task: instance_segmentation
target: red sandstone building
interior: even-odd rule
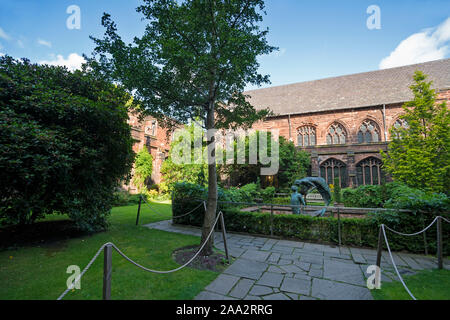
[[[401,67],[325,79],[250,91],[245,93],[251,97],[250,101],[257,109],[270,108],[275,115],[254,125],[254,129],[261,130],[279,129],[281,135],[295,143],[299,148],[310,152],[312,161],[312,176],[323,176],[331,185],[337,177],[342,187],[375,184],[381,184],[383,177],[380,150],[387,150],[387,144],[390,139],[390,129],[394,126],[408,126],[399,117],[403,112],[402,105],[414,98],[409,87],[413,84],[414,71],[419,70],[430,76],[427,80],[432,80],[434,88],[439,95],[439,101],[450,101],[450,59],[436,61]]]
[[[161,181],[161,166],[164,160],[168,157],[172,135],[172,134],[162,127],[158,125],[158,121],[152,117],[147,117],[140,122],[137,115],[130,113],[128,122],[131,127],[132,132],[132,136],[135,141],[133,148],[133,152],[137,153],[145,147],[153,157],[153,167],[152,182],[158,185]],[[137,191],[133,185],[127,186],[126,187],[129,191],[133,193]]]

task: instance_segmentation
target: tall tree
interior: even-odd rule
[[[441,192],[447,192],[450,188],[450,156],[449,152],[450,142],[450,113],[445,102],[436,104],[437,93],[431,88],[432,82],[427,81],[427,76],[418,70],[414,76],[415,84],[410,86],[415,98],[411,101],[406,103],[403,107],[405,113],[400,117],[408,123],[406,127],[394,127],[391,131],[392,141],[389,146],[388,154],[382,152],[385,170],[391,174],[393,178],[410,186],[430,191]]]
[[[173,119],[185,124],[191,118],[200,118],[205,124],[205,129],[234,128],[240,126],[249,126],[269,113],[269,110],[258,111],[248,102],[242,92],[247,84],[259,85],[269,82],[269,77],[258,73],[258,56],[272,52],[276,48],[269,45],[266,39],[269,30],[260,28],[265,6],[263,0],[146,0],[137,9],[148,22],[143,36],[134,38],[133,43],[126,45],[118,34],[116,25],[108,14],[103,14],[102,25],[106,28],[105,37],[101,39],[92,38],[96,45],[93,58],[89,60],[91,67],[111,80],[120,82],[131,91],[145,112],[157,118],[167,127],[174,126]],[[202,241],[206,240],[215,220],[217,207],[217,178],[214,147],[214,137],[208,137],[209,162],[208,167],[208,204],[202,232]],[[206,244],[203,254],[208,255],[212,253],[213,239]]]

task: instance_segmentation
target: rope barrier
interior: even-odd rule
[[[88,264],[83,270],[80,274],[70,286],[59,296],[57,300],[61,300],[68,292],[74,288],[76,284],[80,281],[82,277],[87,271],[98,257],[102,251],[108,244],[103,244]]]
[[[190,264],[197,258],[204,248],[210,239],[214,232],[216,226],[218,222],[221,215],[223,216],[222,210],[217,216],[215,221],[208,236],[197,252],[188,262],[181,266],[175,269],[166,271],[160,271],[154,270],[144,267],[131,259],[127,256],[114,244],[110,242],[103,245],[100,248],[88,264],[81,273],[69,287],[59,296],[57,300],[62,300],[67,293],[74,288],[76,284],[80,281],[83,276],[88,270],[106,246],[110,246],[116,250],[122,257],[131,263],[143,270],[148,272],[160,274],[168,274],[176,272],[181,270],[186,267]]]
[[[412,298],[413,300],[417,300],[414,296],[410,291],[406,285],[398,270],[392,255],[389,244],[387,238],[385,230],[385,224],[381,225],[385,241],[390,257],[391,260],[395,270],[402,284],[408,293]]]
[[[386,226],[384,227],[390,231],[399,235],[406,236],[415,236],[427,231],[430,228],[434,225],[439,217],[436,217],[430,225],[424,229],[422,231],[411,234],[407,234],[396,231]]]
[[[116,251],[125,259],[136,266],[148,272],[160,274],[167,274],[176,272],[184,268],[190,264],[196,259],[203,249],[209,240],[213,233],[221,214],[223,214],[221,211],[217,216],[214,224],[208,236],[196,254],[186,263],[178,268],[172,270],[166,271],[162,271],[152,270],[142,266],[131,259],[123,253],[113,244],[111,244]]]
[[[422,230],[418,232],[410,234],[407,234],[396,231],[390,228],[383,224],[381,226],[384,238],[389,255],[397,275],[405,289],[411,297],[413,300],[417,300],[406,285],[395,263],[388,241],[385,229],[387,229],[390,231],[399,235],[406,236],[415,236],[425,232],[433,226],[438,220],[440,218],[448,223],[450,223],[450,221],[440,216],[437,216],[429,226]]]

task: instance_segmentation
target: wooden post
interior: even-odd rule
[[[274,215],[273,210],[273,205],[271,205],[270,221],[270,231],[272,237],[273,235],[273,213]]]
[[[221,217],[221,221],[222,233],[224,245],[226,257],[228,261],[229,265],[230,263],[230,259],[228,250],[227,241],[226,231],[224,219],[223,212],[220,213]]]
[[[424,247],[424,251],[425,255],[428,255],[428,248],[427,241],[426,232],[421,233],[423,234]],[[422,224],[424,230],[425,228],[425,223],[422,217]]]
[[[136,221],[136,227],[139,223],[140,214],[142,199],[142,195],[140,195],[139,200],[138,209]]]
[[[104,249],[104,263],[103,284],[103,300],[110,300],[111,296],[111,285],[112,263],[112,247],[111,245],[107,245]]]
[[[342,244],[341,235],[341,226],[340,211],[338,207],[337,211],[338,217],[338,232],[339,246],[343,245]]]
[[[382,226],[380,226],[378,242],[377,253],[377,257],[376,264],[378,268],[381,268],[381,259],[382,255],[383,241],[383,231]]]
[[[440,217],[438,217],[437,222],[437,253],[438,263],[438,267],[441,271],[443,268],[443,252],[442,233],[442,218]]]

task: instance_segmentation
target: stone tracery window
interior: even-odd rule
[[[394,127],[396,129],[408,129],[409,127],[408,122],[406,120],[402,119],[398,119],[394,124],[393,128]],[[399,138],[399,134],[398,132],[394,132],[395,137]]]
[[[345,144],[347,139],[347,134],[344,128],[341,124],[337,123],[334,123],[329,127],[328,132],[326,138],[327,144],[330,145]]]
[[[360,128],[357,136],[358,140],[358,143],[366,143],[379,142],[380,140],[380,132],[378,126],[374,121],[370,120],[365,120],[362,124]]]
[[[311,126],[303,126],[298,129],[298,146],[305,147],[311,146],[315,146],[316,144],[316,131],[315,127]]]
[[[381,185],[384,179],[384,174],[381,168],[382,166],[382,161],[376,158],[372,157],[364,160],[358,163],[356,167],[357,171],[357,177],[358,185]]]
[[[325,179],[328,185],[334,184],[334,179],[337,178],[339,179],[341,187],[343,188],[347,187],[347,168],[345,164],[341,161],[332,158],[326,161],[320,165],[320,169],[321,177]]]

